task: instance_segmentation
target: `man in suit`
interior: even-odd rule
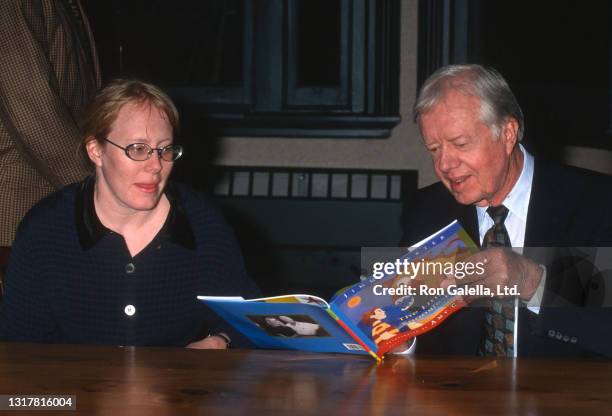
[[[28,210],[44,196],[66,185],[83,179],[88,173],[88,167],[78,151],[81,135],[77,122],[84,107],[100,85],[100,76],[93,37],[79,0],[4,0],[0,15],[0,258],[4,257],[14,238],[17,225]],[[0,263],[0,281],[3,267]]]
[[[435,330],[419,337],[417,352],[451,354],[544,355],[549,356],[612,355],[612,309],[592,300],[605,298],[605,284],[588,261],[588,253],[571,247],[612,246],[612,182],[609,177],[580,169],[558,166],[534,159],[519,143],[523,135],[524,124],[522,111],[503,77],[494,70],[475,65],[451,65],[440,69],[427,79],[418,95],[414,113],[425,145],[430,153],[439,182],[419,191],[403,212],[404,245],[419,241],[457,218],[476,243],[488,246],[471,259],[474,263],[483,261],[487,264],[485,274],[455,281],[460,285],[490,287],[516,287],[520,295],[513,302],[515,312],[503,329],[486,330],[492,326],[491,305],[475,308],[480,299],[449,318]],[[506,343],[507,350],[497,349],[496,343]],[[487,333],[498,340],[487,341]],[[492,245],[500,238],[505,244]],[[550,247],[545,250],[527,247]]]

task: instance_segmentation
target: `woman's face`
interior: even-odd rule
[[[87,150],[90,158],[96,166],[96,184],[97,200],[115,212],[121,214],[131,214],[137,211],[152,210],[157,206],[174,163],[161,160],[155,151],[147,161],[136,161],[129,159],[123,150],[109,143],[102,144],[94,140],[87,143]],[[146,103],[128,103],[121,108],[107,138],[118,145],[125,147],[133,143],[146,143],[152,148],[162,148],[173,142],[173,130],[164,113],[153,105]]]

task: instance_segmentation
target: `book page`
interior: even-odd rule
[[[404,255],[392,262],[390,266],[339,294],[331,303],[331,309],[344,322],[368,340],[370,346],[379,356],[415,336],[431,330],[453,313],[465,305],[459,296],[452,295],[442,286],[448,271],[453,271],[455,266],[479,249],[456,220],[428,239],[421,242],[419,246],[411,248]]]

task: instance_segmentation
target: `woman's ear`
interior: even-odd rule
[[[89,137],[85,143],[85,147],[90,160],[91,160],[96,167],[100,167],[102,165],[102,161],[101,157],[103,152],[102,146],[98,140],[94,137]]]

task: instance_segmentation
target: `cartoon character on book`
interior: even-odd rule
[[[371,328],[371,338],[377,346],[382,342],[390,339],[396,336],[401,330],[393,326],[388,321],[389,317],[384,308],[378,307],[365,314],[360,325],[362,329]],[[367,329],[365,332],[367,334]]]
[[[401,294],[397,295],[390,295],[389,297],[393,304],[382,308],[385,310],[389,321],[400,321],[405,319],[409,316],[414,316],[422,310],[416,297],[409,294]],[[400,274],[397,274],[394,278],[382,283],[382,287],[390,287],[398,289],[412,285],[410,278]]]
[[[365,313],[359,325],[360,329],[366,334],[370,334],[370,338],[378,345],[382,342],[391,339],[400,333],[419,328],[432,318],[435,313],[430,312],[427,308],[423,308],[412,304],[413,299],[406,299],[411,297],[404,297],[403,301],[393,305],[382,307],[376,307]],[[403,302],[406,305],[402,306]]]

